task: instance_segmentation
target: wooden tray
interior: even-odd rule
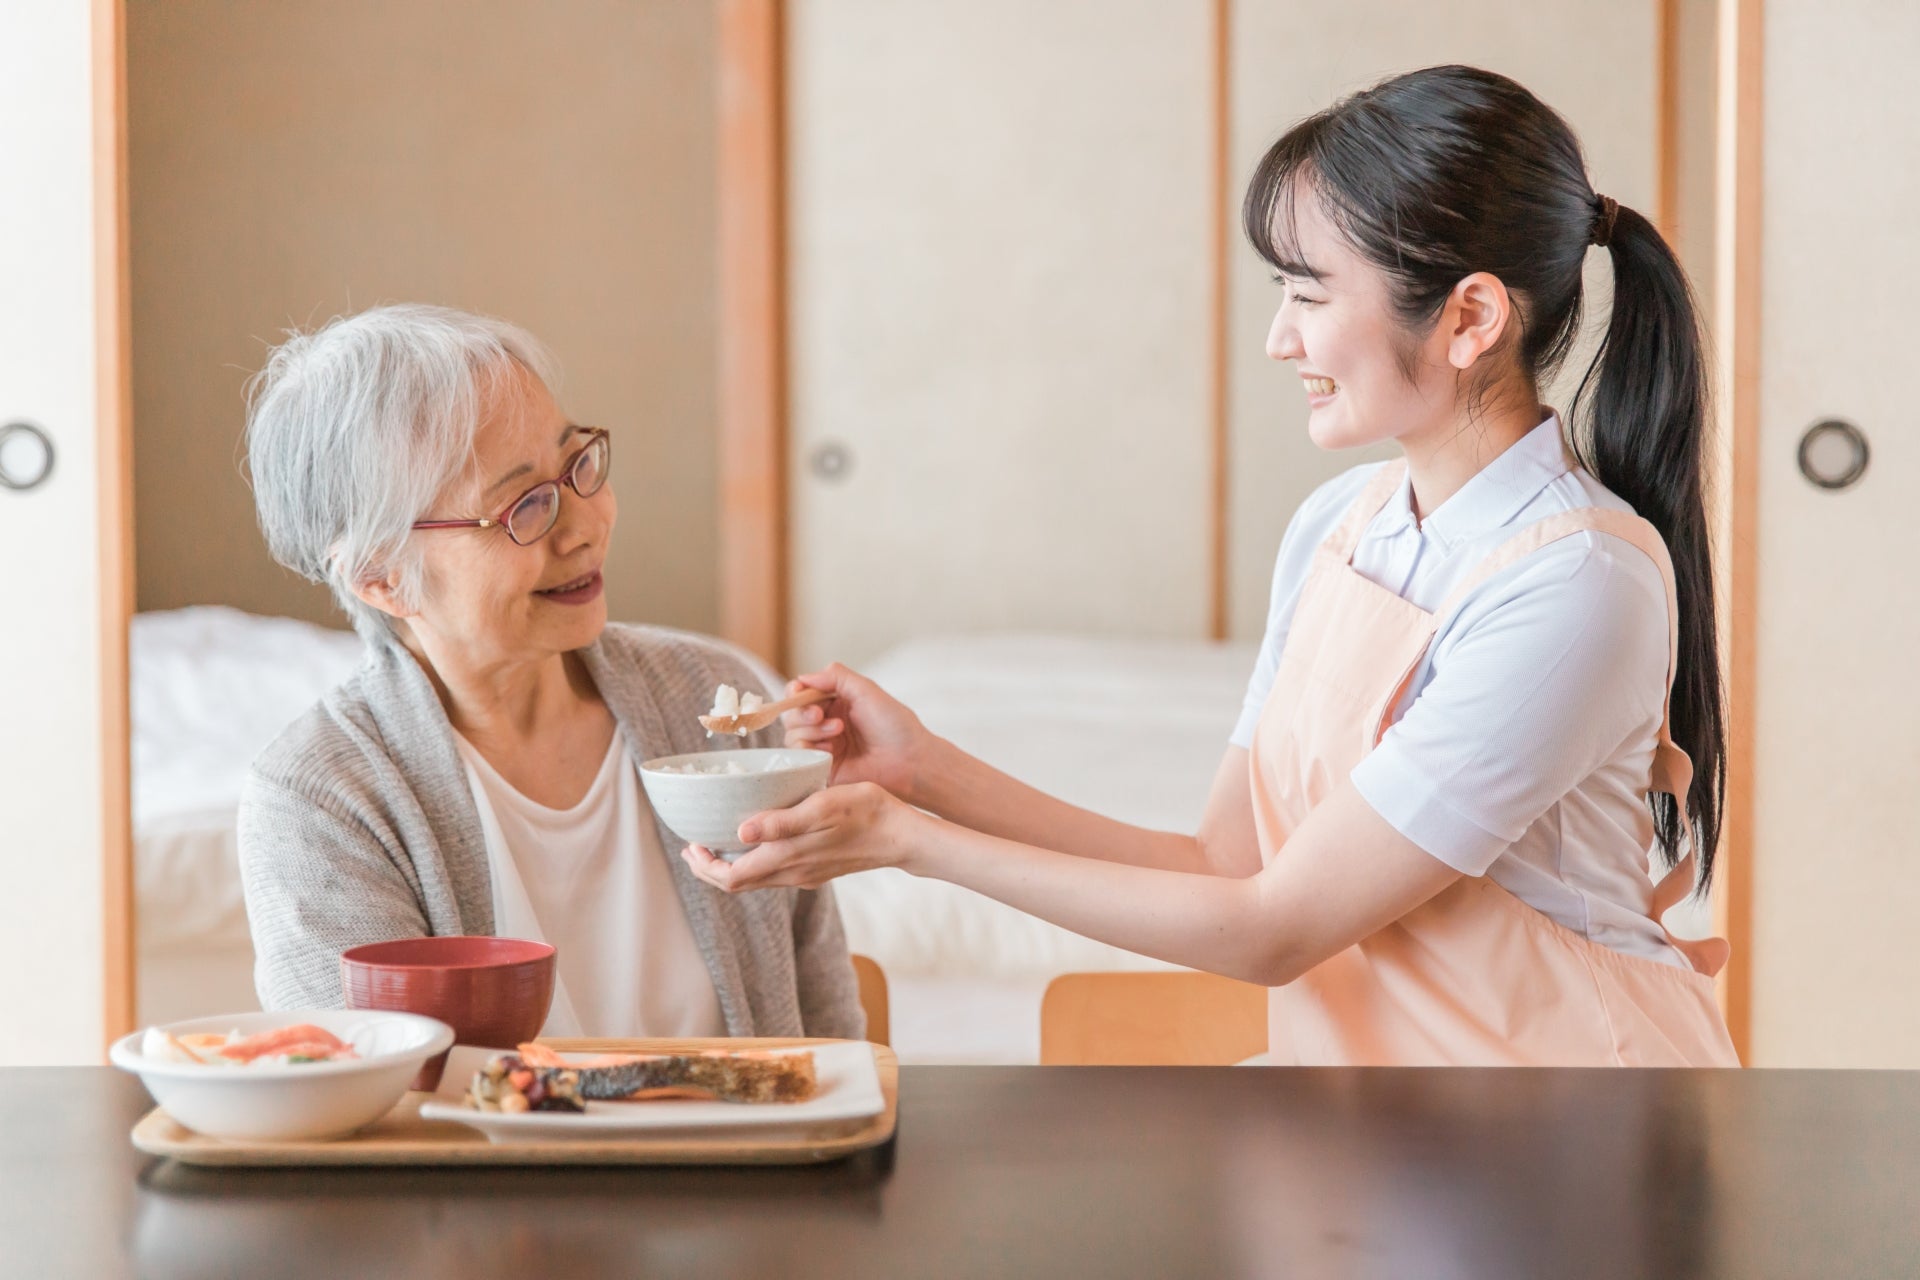
[[[459,1123],[421,1120],[418,1108],[434,1094],[410,1091],[387,1115],[348,1138],[333,1141],[258,1142],[215,1140],[184,1128],[157,1106],[132,1129],[133,1145],[143,1152],[197,1166],[232,1167],[442,1165],[737,1165],[804,1164],[831,1161],[886,1142],[895,1132],[898,1103],[898,1060],[888,1047],[873,1045],[876,1065],[886,1106],[879,1116],[849,1124],[777,1132],[647,1136],[604,1141],[494,1144],[479,1130]],[[818,1039],[643,1040],[558,1038],[542,1041],[562,1052],[661,1053],[698,1051],[709,1048],[780,1048],[835,1043]]]

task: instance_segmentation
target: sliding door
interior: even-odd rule
[[[1920,1067],[1920,1022],[1910,988],[1917,958],[1913,922],[1920,913],[1920,852],[1910,800],[1920,771],[1920,730],[1913,675],[1920,625],[1911,565],[1911,502],[1920,456],[1906,384],[1920,272],[1911,223],[1920,202],[1920,97],[1912,78],[1920,53],[1920,8],[1897,0],[1837,5],[1810,0],[1765,0],[1762,33],[1757,466],[1754,809],[1752,823],[1752,1061],[1758,1065]]]
[[[0,275],[7,305],[0,309],[0,885],[0,1064],[98,1062],[105,1034],[127,1017],[125,862],[108,863],[107,850],[123,855],[125,835],[124,561],[118,555],[122,527],[118,311],[118,210],[112,5],[56,0],[10,0],[0,7],[0,78],[15,109],[0,115]]]
[[[792,644],[796,664],[866,660],[908,635],[1007,628],[1197,637],[1207,631],[1212,170],[1212,6],[1202,3],[1115,6],[1095,0],[858,3],[853,0],[793,0],[787,15],[790,312]]]

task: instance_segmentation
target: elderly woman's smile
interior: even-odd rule
[[[585,575],[553,588],[546,588],[536,592],[539,596],[562,604],[577,605],[589,603],[601,597],[603,586],[602,575],[597,569]]]

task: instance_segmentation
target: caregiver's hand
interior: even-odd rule
[[[776,887],[814,888],[844,874],[886,866],[902,866],[917,843],[920,828],[937,820],[925,816],[871,781],[825,788],[792,808],[761,813],[741,824],[740,839],[761,843],[729,864],[698,844],[683,849],[682,858],[698,877],[727,892]]]
[[[834,695],[830,701],[785,714],[786,746],[827,750],[835,757],[831,777],[833,784],[872,782],[910,801],[933,739],[915,714],[872,681],[837,662],[822,671],[801,676],[788,686],[789,696],[811,689],[826,690]]]

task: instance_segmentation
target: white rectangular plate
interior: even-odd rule
[[[878,1116],[886,1107],[871,1045],[857,1042],[840,1042],[814,1047],[818,1088],[814,1097],[799,1103],[742,1104],[692,1099],[667,1099],[636,1102],[588,1102],[585,1113],[555,1112],[500,1113],[475,1110],[462,1101],[473,1077],[499,1050],[458,1046],[451,1051],[438,1090],[420,1109],[422,1119],[460,1122],[481,1130],[496,1144],[564,1141],[602,1141],[637,1135],[762,1131],[842,1127]],[[571,1061],[594,1055],[564,1054]]]

